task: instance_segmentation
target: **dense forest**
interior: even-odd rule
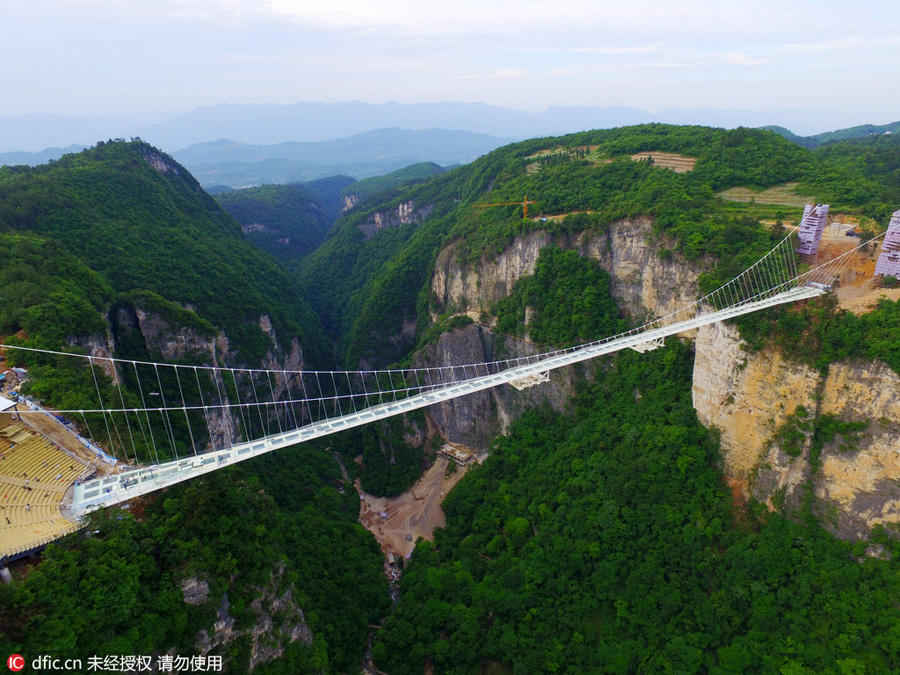
[[[289,268],[303,257],[317,248],[324,240],[334,220],[319,202],[315,195],[300,185],[266,185],[258,187],[234,191],[217,195],[216,200],[241,226],[248,240]]]
[[[299,336],[310,359],[322,362],[329,357],[317,320],[285,270],[245,240],[237,223],[221,210],[184,168],[141,141],[101,143],[92,149],[37,167],[0,167],[0,232],[51,240],[54,250],[65,250],[105,280],[99,287],[123,294],[143,289],[185,307],[224,331],[242,362],[258,364],[272,344],[259,326],[260,317],[267,314],[279,338],[287,344],[291,336]],[[62,299],[31,286],[19,286],[20,293],[7,293],[6,301],[25,307],[50,303],[74,316],[66,335],[84,336],[96,331],[92,313],[86,310],[92,296]],[[26,278],[39,273],[32,269],[31,258],[2,260],[2,264],[15,266],[11,273]],[[4,333],[12,333],[24,327],[15,321],[1,327]],[[69,281],[70,291],[78,280]]]
[[[716,466],[717,447],[713,436],[697,422],[691,403],[692,354],[678,342],[644,356],[626,352],[599,366],[595,382],[575,400],[570,416],[537,410],[518,422],[507,436],[498,440],[485,464],[472,471],[446,499],[447,527],[436,532],[435,543],[421,542],[404,577],[402,599],[379,633],[374,652],[381,669],[394,675],[421,673],[426,665],[441,673],[847,673],[886,673],[900,670],[900,562],[898,541],[883,539],[891,548],[892,562],[858,558],[864,548],[837,541],[809,517],[797,522],[753,504],[746,511],[734,504]]]

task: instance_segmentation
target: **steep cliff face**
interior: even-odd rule
[[[450,245],[439,254],[431,288],[433,297],[437,299],[437,312],[480,310],[509,295],[516,280],[533,272],[541,248],[550,244],[579,251],[583,255],[596,260],[612,275],[613,293],[622,308],[633,318],[639,319],[649,314],[664,315],[693,301],[697,296],[697,266],[686,263],[675,256],[662,256],[665,243],[652,237],[653,221],[647,217],[614,222],[605,233],[584,232],[570,237],[552,235],[544,231],[532,232],[516,239],[514,243],[494,258],[483,258],[474,264],[462,264],[457,257],[458,246]]]
[[[897,443],[900,420],[900,376],[880,362],[841,362],[832,364],[826,376],[805,366],[785,361],[777,351],[769,349],[754,355],[742,350],[736,328],[718,324],[700,329],[696,345],[693,395],[700,422],[720,431],[725,475],[743,482],[744,491],[769,504],[771,508],[798,509],[806,491],[813,490],[819,502],[819,510],[838,535],[852,540],[866,534],[874,525],[900,522],[900,454]],[[777,433],[800,406],[811,413],[811,424],[829,414],[844,422],[862,422],[867,426],[853,444],[839,437],[824,444],[818,458],[811,457],[812,441],[809,429],[798,456],[787,455]]]
[[[583,232],[569,237],[551,235],[544,231],[536,231],[518,238],[496,257],[480,259],[472,265],[459,261],[458,245],[452,244],[439,253],[431,287],[432,297],[436,299],[435,316],[447,312],[465,312],[474,317],[511,293],[516,280],[533,273],[541,248],[550,244],[576,250],[582,255],[597,260],[612,276],[612,291],[620,306],[635,321],[672,312],[697,298],[697,269],[678,259],[660,254],[664,243],[652,237],[652,219],[641,218],[613,223],[606,233]],[[552,371],[549,383],[521,391],[508,385],[429,408],[428,413],[445,439],[481,451],[486,450],[498,433],[503,433],[511,422],[529,408],[546,404],[559,411],[575,391],[575,381],[596,366],[589,365]],[[540,347],[518,340],[493,335],[485,327],[472,326],[442,335],[437,343],[426,348],[417,357],[422,364],[443,365],[486,361],[541,352]]]
[[[426,413],[441,436],[452,444],[464,446],[478,453],[484,452],[498,435],[506,432],[510,424],[527,410],[547,405],[560,412],[576,390],[578,378],[583,378],[597,366],[589,362],[582,365],[550,371],[550,382],[519,391],[510,385],[504,385],[429,407]],[[413,362],[414,366],[446,366],[483,362],[530,355],[540,352],[538,348],[520,340],[496,335],[483,326],[471,325],[442,334],[436,343],[428,345],[417,353]]]
[[[225,333],[215,330],[187,309],[166,312],[158,311],[136,302],[116,308],[109,316],[111,331],[104,339],[100,336],[93,337],[85,346],[90,354],[97,356],[109,356],[114,354],[121,358],[146,359],[169,363],[191,363],[210,366],[223,365],[239,368],[245,366],[236,359]],[[300,371],[304,366],[302,348],[297,338],[293,338],[285,348],[280,344],[269,317],[264,314],[259,318],[259,328],[269,339],[270,345],[259,367],[276,371]],[[242,428],[238,412],[233,410],[227,413],[223,410],[207,414],[206,418],[210,431],[210,443],[212,447],[220,447],[243,440],[236,436]],[[270,381],[275,397],[282,395],[286,386],[286,379],[276,377]],[[114,380],[118,377],[111,367],[106,367],[108,373]],[[251,395],[251,391],[240,391],[241,395]]]
[[[360,223],[358,227],[368,239],[375,235],[381,229],[423,221],[433,211],[433,205],[417,205],[413,200],[399,203],[396,208],[389,211],[377,211],[373,213],[370,219]]]
[[[223,595],[216,611],[216,621],[210,630],[200,630],[196,637],[196,648],[204,656],[210,653],[227,653],[236,640],[242,637],[249,638],[250,646],[249,660],[245,667],[250,673],[261,664],[270,662],[282,656],[287,645],[299,641],[306,646],[313,645],[313,638],[302,609],[293,597],[293,583],[284,591],[284,566],[278,566],[272,573],[269,587],[259,589],[259,595],[245,611],[252,615],[252,624],[242,629],[237,627],[237,622],[230,612],[231,604],[227,594]],[[183,580],[182,589],[185,604],[196,605],[206,603],[209,597],[209,586],[207,582],[191,578]]]

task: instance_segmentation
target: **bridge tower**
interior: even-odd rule
[[[879,257],[876,263],[874,275],[893,276],[900,279],[900,210],[894,212],[887,230]]]
[[[799,243],[795,250],[803,263],[812,263],[816,257],[820,243],[822,234],[826,225],[826,219],[830,205],[824,204],[809,205],[805,206],[798,232]]]

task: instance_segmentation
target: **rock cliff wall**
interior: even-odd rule
[[[205,325],[188,310],[182,313],[188,320],[180,321],[172,316],[134,303],[118,306],[108,314],[109,329],[106,334],[69,341],[84,348],[89,355],[99,358],[96,362],[116,383],[120,376],[106,359],[113,356],[171,363],[187,363],[210,366],[224,365],[239,368],[246,367],[231,350],[227,334]],[[297,338],[292,338],[287,346],[281,346],[268,315],[261,315],[258,328],[269,338],[270,345],[259,367],[276,371],[300,371],[304,365],[302,349]],[[211,410],[205,415],[211,432],[210,447],[220,447],[241,441],[241,423],[238,410],[222,411]],[[287,385],[285,378],[276,377],[269,381],[276,397],[280,397]],[[254,393],[248,388],[244,392],[242,384],[241,396],[250,396]],[[221,390],[217,389],[215,395],[221,395]]]
[[[803,365],[787,362],[772,348],[752,355],[743,350],[736,328],[718,323],[698,330],[693,389],[695,407],[702,424],[719,430],[726,476],[741,481],[744,491],[774,508],[799,509],[806,492],[812,490],[818,501],[818,511],[833,530],[843,538],[856,539],[867,534],[876,524],[900,524],[900,376],[883,363],[847,361],[832,364],[826,376]],[[813,447],[810,429],[799,456],[787,455],[776,434],[800,406],[809,411],[812,424],[829,414],[844,422],[862,422],[867,426],[854,444],[839,437],[825,444],[818,458],[810,457]]]
[[[432,282],[432,294],[437,302],[436,313],[475,311],[488,308],[498,300],[510,294],[516,279],[532,274],[541,248],[551,244],[574,250],[597,261],[611,274],[613,293],[622,308],[636,320],[649,314],[664,315],[697,299],[697,267],[664,253],[664,242],[652,237],[653,220],[646,218],[614,222],[605,233],[584,232],[571,236],[552,235],[544,231],[532,232],[516,239],[512,245],[493,258],[483,258],[473,265],[458,261],[458,245],[452,244],[439,253]]]
[[[439,253],[430,290],[435,301],[434,318],[446,312],[465,313],[475,317],[500,299],[509,295],[518,279],[533,273],[541,248],[551,244],[574,250],[597,261],[612,275],[612,292],[621,306],[634,322],[651,315],[663,315],[695,300],[698,291],[696,268],[672,256],[661,256],[663,243],[652,237],[652,219],[639,219],[615,222],[603,233],[585,232],[570,236],[552,235],[544,231],[532,232],[516,239],[510,246],[493,258],[482,258],[474,263],[460,262],[457,244],[452,244]],[[508,385],[429,408],[427,413],[446,440],[484,452],[496,437],[527,409],[544,404],[561,411],[575,390],[575,382],[597,366],[589,364],[552,371],[549,383],[521,391]],[[537,353],[541,348],[523,341],[494,335],[484,326],[468,326],[442,335],[438,342],[425,348],[416,358],[420,364],[443,365],[479,362]]]

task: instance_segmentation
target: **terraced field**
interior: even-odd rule
[[[685,173],[693,170],[697,160],[693,158],[674,153],[662,152],[642,152],[630,156],[633,161],[645,161],[651,157],[655,166],[671,169],[678,173]]]
[[[758,190],[747,188],[731,188],[719,193],[718,196],[732,201],[745,202],[755,201],[757,203],[803,208],[806,204],[817,204],[817,198],[812,195],[802,195],[797,192],[798,183],[793,182],[763,190]]]

